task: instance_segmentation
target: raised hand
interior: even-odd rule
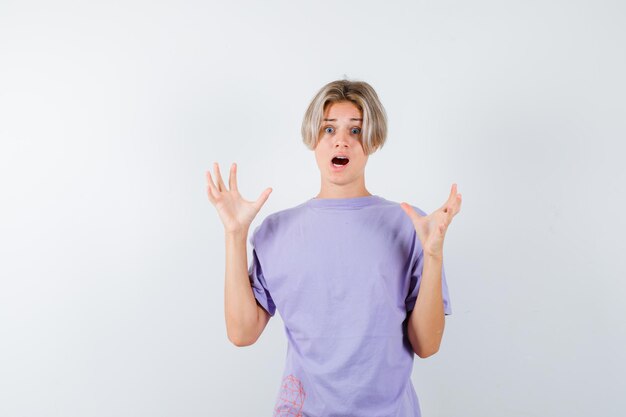
[[[232,164],[230,169],[229,184],[229,189],[227,189],[222,179],[219,169],[219,165],[215,162],[214,167],[217,184],[213,182],[210,171],[206,171],[206,176],[208,184],[207,193],[210,202],[215,206],[224,225],[225,232],[232,232],[247,231],[255,217],[271,193],[272,188],[268,188],[264,190],[256,201],[249,201],[244,199],[239,193],[237,186],[237,182],[236,171],[237,167],[236,162]]]
[[[453,218],[460,210],[461,206],[461,194],[457,194],[457,184],[454,183],[447,201],[440,208],[426,216],[423,216],[416,212],[409,204],[402,202],[400,205],[406,214],[411,218],[417,234],[421,242],[425,254],[437,257],[443,257],[443,243],[447,229]]]

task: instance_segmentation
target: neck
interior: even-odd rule
[[[320,191],[316,197],[321,199],[326,198],[350,198],[370,196],[372,195],[365,187],[364,185],[358,187],[354,187],[338,186],[334,185],[332,186],[322,187]]]

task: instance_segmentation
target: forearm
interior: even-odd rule
[[[258,319],[258,311],[255,298],[250,283],[248,273],[247,247],[246,246],[248,230],[238,232],[226,232],[225,237],[225,255],[226,259],[225,274],[225,316],[228,338],[237,345],[247,344],[254,333]]]
[[[445,323],[442,289],[442,266],[443,262],[442,257],[424,254],[424,262],[420,286],[415,305],[408,322],[408,336],[415,353],[422,358],[429,356],[437,352],[442,339]]]

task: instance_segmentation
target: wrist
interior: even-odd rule
[[[249,232],[248,228],[241,228],[239,229],[225,230],[225,237],[228,238],[247,238]]]
[[[443,257],[443,253],[436,253],[424,251],[424,258],[433,261],[441,261],[442,263]]]

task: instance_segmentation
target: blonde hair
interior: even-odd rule
[[[324,112],[329,104],[333,103],[347,101],[354,103],[361,112],[363,118],[361,135],[364,152],[368,155],[383,147],[387,136],[387,118],[385,110],[374,89],[367,83],[363,81],[352,81],[345,79],[331,82],[322,87],[314,97],[306,110],[301,127],[301,131],[303,142],[310,150],[314,150],[321,136],[321,126]]]

